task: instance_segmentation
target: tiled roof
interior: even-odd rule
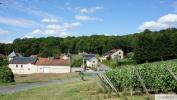
[[[87,54],[83,55],[84,59],[89,60],[92,58],[96,57],[96,55],[94,54]]]
[[[37,63],[36,61],[36,65],[44,65],[48,66],[46,65],[51,66],[68,66],[69,64],[69,60],[67,59],[68,60],[61,59],[57,59],[43,58],[38,58]]]
[[[109,56],[118,51],[118,50],[122,50],[120,49],[113,49],[109,51],[106,53],[102,55],[104,56]]]
[[[32,63],[30,64],[35,64],[35,63],[37,60],[37,58],[29,57],[16,57],[14,58],[8,63],[13,64],[27,64]]]

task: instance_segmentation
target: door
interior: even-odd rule
[[[44,73],[49,73],[49,68],[44,68]]]

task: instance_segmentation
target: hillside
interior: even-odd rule
[[[176,76],[175,76],[177,72],[177,59],[174,60],[170,60],[157,62],[140,64],[136,65],[132,65],[122,66],[116,68],[109,72],[107,72],[107,74],[111,81],[114,85],[120,91],[126,90],[129,91],[133,89],[134,91],[135,92],[144,90],[143,91],[145,92],[143,85],[143,83],[149,92],[157,93],[161,93],[176,92],[177,90],[177,85]]]

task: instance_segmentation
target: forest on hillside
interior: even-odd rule
[[[111,49],[117,48],[121,48],[122,49],[126,52],[130,52],[132,51],[132,47],[131,44],[134,37],[134,35],[120,36],[111,36],[97,35],[93,35],[91,36],[72,37],[61,38],[59,37],[35,38],[30,38],[18,39],[14,40],[12,44],[0,44],[0,53],[7,55],[8,54],[12,51],[14,50],[16,52],[23,54],[24,56],[28,56],[36,54],[38,54],[45,57],[52,56],[59,53],[66,53],[70,52],[71,53],[76,54],[79,52],[84,52],[100,54],[100,55],[106,52]]]
[[[8,55],[11,51],[14,51],[23,54],[23,56],[27,56],[34,55],[38,54],[39,56],[46,57],[55,56],[56,54],[63,53],[67,53],[69,52],[73,54],[78,54],[76,53],[85,51],[83,52],[93,53],[101,55],[106,52],[112,49],[118,48],[123,50],[125,53],[125,55],[130,52],[134,52],[134,59],[139,63],[141,63],[147,61],[154,61],[158,60],[176,58],[177,56],[177,29],[175,28],[164,29],[166,30],[154,31],[146,30],[143,32],[120,36],[114,36],[94,35],[90,36],[70,37],[63,38],[59,37],[35,38],[31,38],[15,39],[12,44],[5,44],[1,43],[0,46],[0,54]]]

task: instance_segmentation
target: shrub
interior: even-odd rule
[[[81,67],[81,66],[83,62],[83,58],[81,56],[77,55],[72,55],[71,58],[71,67]]]
[[[14,82],[14,77],[13,73],[10,68],[9,68],[5,66],[0,66],[0,83],[5,83]]]

